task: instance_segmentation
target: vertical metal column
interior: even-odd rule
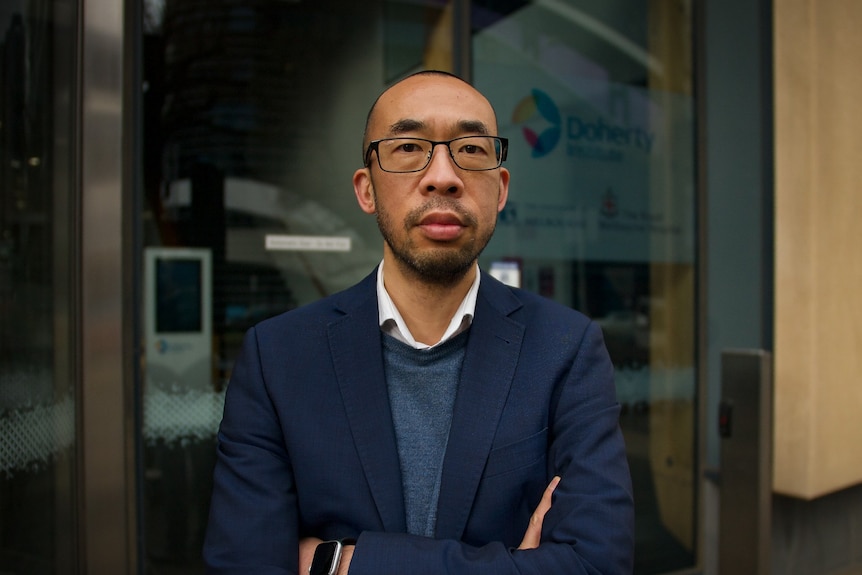
[[[719,564],[719,575],[766,575],[770,573],[772,470],[772,382],[771,353],[761,350],[729,350],[722,353],[721,370],[721,400],[719,408],[719,432],[721,439],[720,459]]]
[[[130,443],[131,434],[128,381],[124,374],[124,304],[123,217],[125,189],[123,164],[124,138],[124,3],[116,0],[82,0],[81,77],[81,169],[81,382],[79,422],[79,457],[80,497],[79,528],[81,547],[79,572],[91,574],[109,573],[118,575],[132,572],[135,553],[132,492],[134,481]]]

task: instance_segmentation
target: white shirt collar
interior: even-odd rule
[[[417,349],[429,349],[443,343],[467,329],[471,325],[474,314],[481,274],[478,269],[474,281],[460,305],[451,319],[448,327],[439,341],[433,345],[418,342],[414,339],[402,317],[384,286],[383,277],[383,262],[378,266],[377,281],[377,294],[379,314],[379,324],[382,330],[400,341]]]

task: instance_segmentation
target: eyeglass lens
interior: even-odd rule
[[[377,144],[378,157],[381,169],[392,172],[409,172],[422,170],[429,164],[434,143],[426,140],[410,138],[392,138],[382,140]],[[464,170],[488,170],[498,167],[501,161],[502,145],[498,138],[486,136],[470,136],[454,139],[448,143],[450,154],[456,165]]]

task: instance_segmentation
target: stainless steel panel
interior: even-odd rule
[[[770,572],[772,444],[772,381],[771,354],[761,350],[730,350],[722,353],[722,396],[719,417],[719,432],[721,436],[721,481],[719,533],[719,574],[724,575],[765,575]]]
[[[124,50],[123,25],[124,3],[116,0],[82,0],[81,173],[82,198],[81,213],[81,341],[82,377],[80,443],[83,456],[80,467],[82,477],[80,527],[83,543],[81,572],[122,574],[131,572],[133,509],[129,503],[133,478],[128,471],[133,455],[127,446],[132,429],[128,424],[127,381],[123,374],[123,243],[123,58]]]

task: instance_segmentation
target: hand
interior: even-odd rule
[[[319,543],[323,543],[321,539],[313,537],[307,537],[300,540],[299,545],[299,575],[307,575],[309,571],[314,555],[316,549]]]
[[[355,547],[354,545],[345,545],[342,550],[342,554],[338,570],[337,575],[348,575],[348,573],[352,557]]]
[[[530,519],[529,523],[521,543],[517,549],[532,549],[538,547],[540,543],[544,516],[551,507],[552,503],[552,495],[561,478],[559,476],[555,476],[546,488],[538,505]]]
[[[307,575],[309,571],[317,546],[324,541],[314,537],[307,537],[300,540],[299,545],[299,575]],[[354,549],[354,545],[347,545],[343,547],[337,575],[347,575]]]

